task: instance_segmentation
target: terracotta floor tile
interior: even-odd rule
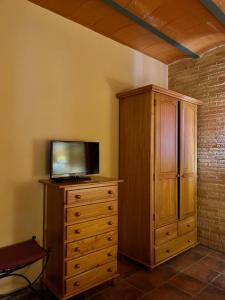
[[[212,282],[212,284],[218,287],[219,288],[221,288],[225,290],[225,275],[223,274],[219,275],[219,277],[216,277]]]
[[[224,300],[225,298],[225,291],[209,285],[200,293],[197,299],[202,300]]]
[[[225,270],[225,261],[222,260],[217,258],[218,257],[213,256],[209,256],[211,255],[204,257],[201,261],[201,263],[208,265],[212,270],[219,272],[224,272]]]
[[[143,293],[128,283],[124,281],[121,281],[113,287],[111,287],[102,291],[102,293],[107,299],[114,300],[114,299],[121,300],[135,300],[139,298],[143,295]]]
[[[201,281],[205,282],[209,282],[213,280],[219,273],[215,271],[212,270],[210,266],[207,265],[200,262],[199,262],[192,265],[188,268],[183,271],[184,273]]]
[[[211,254],[210,252],[210,257],[212,257],[225,261],[225,253],[217,251],[214,250]]]
[[[203,256],[208,255],[213,252],[213,250],[204,246],[200,244],[198,245],[189,251],[193,252],[197,252]]]
[[[179,290],[172,286],[168,284],[166,284],[158,288],[153,291],[148,293],[141,298],[141,300],[183,300],[190,299],[191,297],[191,296],[184,292]]]
[[[149,291],[163,283],[168,280],[177,273],[175,270],[164,264],[164,265],[158,267],[152,271],[145,271],[143,270],[138,272],[131,276],[126,279],[129,283],[136,287],[140,290],[145,291],[143,292]]]
[[[118,260],[118,272],[122,278],[124,278],[133,274],[138,271],[142,269],[141,266],[140,266],[134,262],[125,258],[122,258]]]
[[[197,262],[198,261],[203,257],[206,256],[198,252],[190,251],[182,254],[167,262],[168,265],[171,266],[177,270],[182,270],[186,268],[192,264]]]
[[[206,283],[204,283],[197,279],[181,273],[174,277],[168,282],[175,287],[179,288],[188,293],[195,295],[201,291],[206,285]]]
[[[101,294],[94,295],[93,297],[87,298],[85,299],[96,300],[108,300],[108,298],[106,298],[103,294],[99,293]],[[76,300],[76,298],[72,298],[71,300]]]

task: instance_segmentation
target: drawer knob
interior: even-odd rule
[[[110,257],[112,256],[112,253],[110,252],[106,255]]]
[[[170,253],[170,250],[168,249],[165,251],[168,253]]]
[[[108,190],[108,194],[112,195],[113,193],[113,191],[112,190]]]
[[[79,283],[78,282],[74,282],[73,286],[74,285],[76,287],[80,286],[79,285]]]
[[[76,234],[80,234],[80,230],[78,229],[77,229],[73,232]]]
[[[80,248],[79,247],[75,247],[74,250],[75,252],[79,252],[80,250]]]
[[[187,224],[187,227],[190,227],[190,224]]]
[[[113,210],[113,206],[108,206],[108,210]]]
[[[81,199],[81,195],[78,194],[76,195],[75,196],[76,199]]]
[[[112,237],[108,237],[107,239],[108,241],[112,241],[113,240]]]
[[[80,266],[79,264],[75,264],[74,267],[75,268],[77,269],[81,267]]]
[[[112,225],[114,223],[112,221],[108,221],[108,225]]]
[[[107,271],[108,272],[112,272],[112,268],[108,268]]]
[[[81,216],[81,213],[79,212],[75,212],[75,216]]]
[[[166,235],[169,236],[170,234],[170,232],[166,232]]]
[[[191,243],[191,240],[188,240],[188,243]]]

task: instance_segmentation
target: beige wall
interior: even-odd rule
[[[46,176],[46,156],[47,140],[52,139],[61,139],[99,141],[101,149],[101,174],[107,176],[116,176],[118,164],[118,102],[115,97],[116,92],[126,89],[151,83],[167,88],[167,66],[159,62],[50,12],[25,0],[0,0],[0,34],[1,38],[0,57],[0,97],[1,101],[0,116],[0,155],[1,159],[0,178],[0,246],[6,245],[30,238],[35,233],[41,242],[42,237],[42,187],[37,180]]]

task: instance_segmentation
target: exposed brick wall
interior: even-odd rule
[[[204,105],[199,107],[198,116],[198,209],[199,237],[201,243],[215,249],[225,251],[225,45],[207,53],[197,60],[185,59],[177,62],[169,66],[169,89],[185,94],[204,101]]]

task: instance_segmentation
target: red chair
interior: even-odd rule
[[[32,291],[36,291],[33,286],[36,281],[42,276],[45,268],[47,264],[49,255],[49,251],[41,247],[36,241],[36,237],[33,235],[32,239],[13,245],[0,248],[0,279],[10,276],[17,276],[23,278],[28,284],[27,288],[28,286]],[[37,261],[45,258],[45,262],[41,272],[36,279],[32,283],[24,274],[15,273],[16,271],[25,267],[32,264]],[[5,294],[0,296],[6,296]]]

